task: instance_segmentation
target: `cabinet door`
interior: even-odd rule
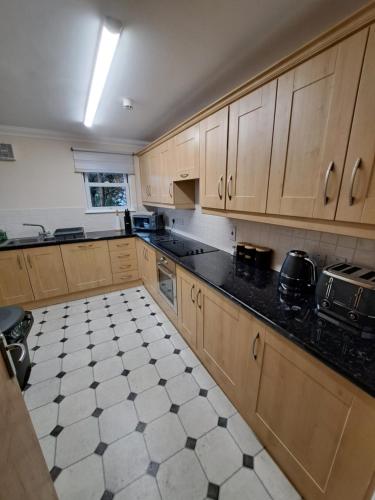
[[[197,308],[196,304],[198,288],[198,283],[190,273],[186,273],[179,268],[177,270],[177,286],[178,308],[178,323],[179,331],[191,347],[192,346],[195,350],[197,347]]]
[[[222,109],[200,122],[200,205],[205,208],[223,209],[225,205],[225,187],[227,156],[228,115],[228,107]]]
[[[149,157],[148,173],[149,173],[148,185],[148,189],[149,195],[148,200],[154,202],[159,203],[160,198],[161,194],[161,165],[160,148],[155,148],[148,153]]]
[[[23,254],[21,250],[0,251],[0,305],[8,305],[32,301],[34,297],[30,283]]]
[[[375,224],[375,135],[374,131],[375,113],[375,99],[374,95],[375,83],[375,26],[372,25],[367,46],[357,99],[353,122],[338,205],[336,220]]]
[[[149,153],[144,154],[146,155],[141,156],[139,161],[141,186],[142,201],[146,203],[146,202],[150,200],[150,157]]]
[[[173,146],[173,141],[172,139],[159,146],[159,167],[160,171],[159,175],[160,183],[160,189],[159,198],[158,202],[164,204],[174,204],[173,184],[172,180],[173,176],[172,174]]]
[[[284,471],[291,479],[304,498],[325,499],[342,499],[363,498],[373,471],[374,461],[373,450],[370,463],[366,463],[375,444],[374,437],[367,436],[370,441],[366,446],[366,435],[369,431],[371,412],[360,421],[353,395],[336,377],[328,375],[328,371],[317,361],[276,334],[267,329],[263,348],[263,352],[258,381],[258,388],[252,413],[253,417],[248,420],[258,436],[277,462],[282,464]],[[355,413],[356,428],[354,432],[358,439],[355,443],[347,432],[352,433],[354,421],[350,420]],[[345,475],[354,473],[345,488],[337,484],[346,481]],[[337,496],[329,492],[338,488],[341,494]]]
[[[146,276],[147,284],[155,293],[157,289],[157,275],[156,256],[156,252],[149,245],[145,245],[146,270]]]
[[[106,240],[92,243],[70,244],[61,246],[62,255],[66,273],[69,291],[73,292],[83,290],[105,286],[112,284],[112,276],[108,246]]]
[[[199,178],[199,123],[185,130],[174,137],[174,161],[175,159],[174,178],[175,181],[187,179],[194,179]]]
[[[51,246],[47,247],[41,247],[24,250],[23,253],[26,260],[28,272],[35,298],[39,299],[57,296],[67,294],[68,290],[65,273],[60,248],[59,246]]]
[[[136,240],[137,258],[139,270],[139,275],[143,282],[145,283],[147,279],[147,264],[145,255],[146,245],[139,239]]]
[[[247,318],[240,310],[240,308],[207,287],[200,285],[197,295],[198,320],[197,337],[198,354],[203,363],[230,399],[235,403],[242,399],[243,388],[241,385],[242,375],[246,361],[246,343]]]
[[[273,81],[230,105],[229,123],[226,208],[230,210],[265,213],[266,205],[270,165],[276,91],[276,81]]]
[[[278,83],[273,144],[267,207],[267,213],[324,219],[334,219],[358,85],[368,30],[366,29],[346,39],[342,42],[316,56],[280,77]]]

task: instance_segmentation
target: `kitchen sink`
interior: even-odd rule
[[[4,243],[4,246],[14,246],[31,244],[48,242],[53,240],[54,242],[55,238],[48,238],[44,239],[39,237],[25,237],[23,238],[19,238],[11,239]]]

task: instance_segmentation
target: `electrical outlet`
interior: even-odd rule
[[[235,243],[236,239],[236,226],[234,225],[232,225],[230,229],[230,235],[229,237],[230,241],[234,241]]]

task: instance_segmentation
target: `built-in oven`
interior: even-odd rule
[[[157,268],[158,286],[159,292],[172,308],[177,312],[177,294],[176,271],[176,265],[173,261],[169,259],[159,252],[158,251],[156,255],[157,261]]]

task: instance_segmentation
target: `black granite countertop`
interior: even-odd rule
[[[281,301],[278,291],[278,271],[260,271],[242,263],[238,263],[234,257],[226,252],[219,250],[215,252],[178,258],[162,249],[159,244],[160,238],[169,235],[167,231],[158,234],[152,233],[136,233],[127,236],[124,231],[110,230],[109,231],[87,232],[85,238],[74,242],[91,241],[137,236],[158,250],[165,253],[181,266],[186,269],[270,326],[286,338],[334,370],[371,395],[375,397],[375,341],[363,339],[318,317],[315,313],[314,296],[308,298],[298,305],[289,305]],[[73,242],[54,242],[36,244],[4,246],[0,244],[0,250],[5,250],[55,244],[68,244]]]

